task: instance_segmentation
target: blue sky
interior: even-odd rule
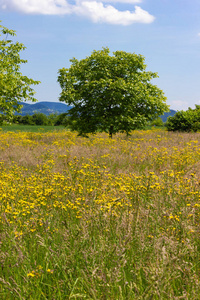
[[[121,50],[143,55],[147,65],[147,69],[158,73],[159,78],[152,82],[164,91],[171,109],[180,110],[200,104],[200,0],[194,0],[65,0],[0,0],[0,19],[3,26],[16,30],[17,35],[16,39],[28,48],[21,53],[22,57],[28,60],[27,64],[22,66],[22,73],[36,80],[40,80],[41,84],[35,88],[37,101],[58,101],[61,90],[57,81],[58,69],[71,66],[69,60],[73,57],[80,59],[90,55],[93,50],[98,50],[108,46],[111,52]]]

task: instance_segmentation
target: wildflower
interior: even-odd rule
[[[26,275],[29,277],[35,277],[35,275],[34,271],[31,272]]]

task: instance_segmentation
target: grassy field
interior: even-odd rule
[[[110,140],[106,134],[92,135],[88,138],[77,137],[76,133],[61,130],[52,132],[0,131],[0,287],[0,299],[94,299],[98,300],[147,299],[200,299],[200,133],[171,133],[161,130],[136,131],[129,137],[119,134]]]
[[[27,125],[11,124],[13,125],[8,125],[0,126],[0,130],[4,131],[5,132],[16,132],[20,131],[27,132],[44,132],[55,131],[59,131],[64,129],[64,126],[58,126],[44,125],[46,126],[38,125]]]

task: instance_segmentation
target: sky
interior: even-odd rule
[[[83,59],[91,54],[93,50],[100,50],[104,47],[108,47],[111,53],[118,50],[144,55],[147,70],[158,73],[159,78],[151,81],[164,91],[170,109],[179,110],[186,110],[190,107],[194,108],[196,104],[200,104],[200,0],[0,0],[0,15],[1,25],[16,31],[17,36],[13,39],[22,43],[26,46],[26,50],[21,53],[21,58],[29,60],[27,64],[23,64],[21,70],[22,74],[41,82],[39,86],[34,86],[35,96],[38,101],[47,101],[58,102],[61,90],[57,81],[58,70],[64,67],[69,68],[71,58]]]

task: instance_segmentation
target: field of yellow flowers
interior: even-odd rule
[[[200,133],[175,133],[156,130],[134,131],[130,137],[120,134],[111,139],[102,133],[84,138],[65,130],[42,133],[26,132],[0,132],[0,299],[94,299],[98,300],[147,299],[200,299]]]

